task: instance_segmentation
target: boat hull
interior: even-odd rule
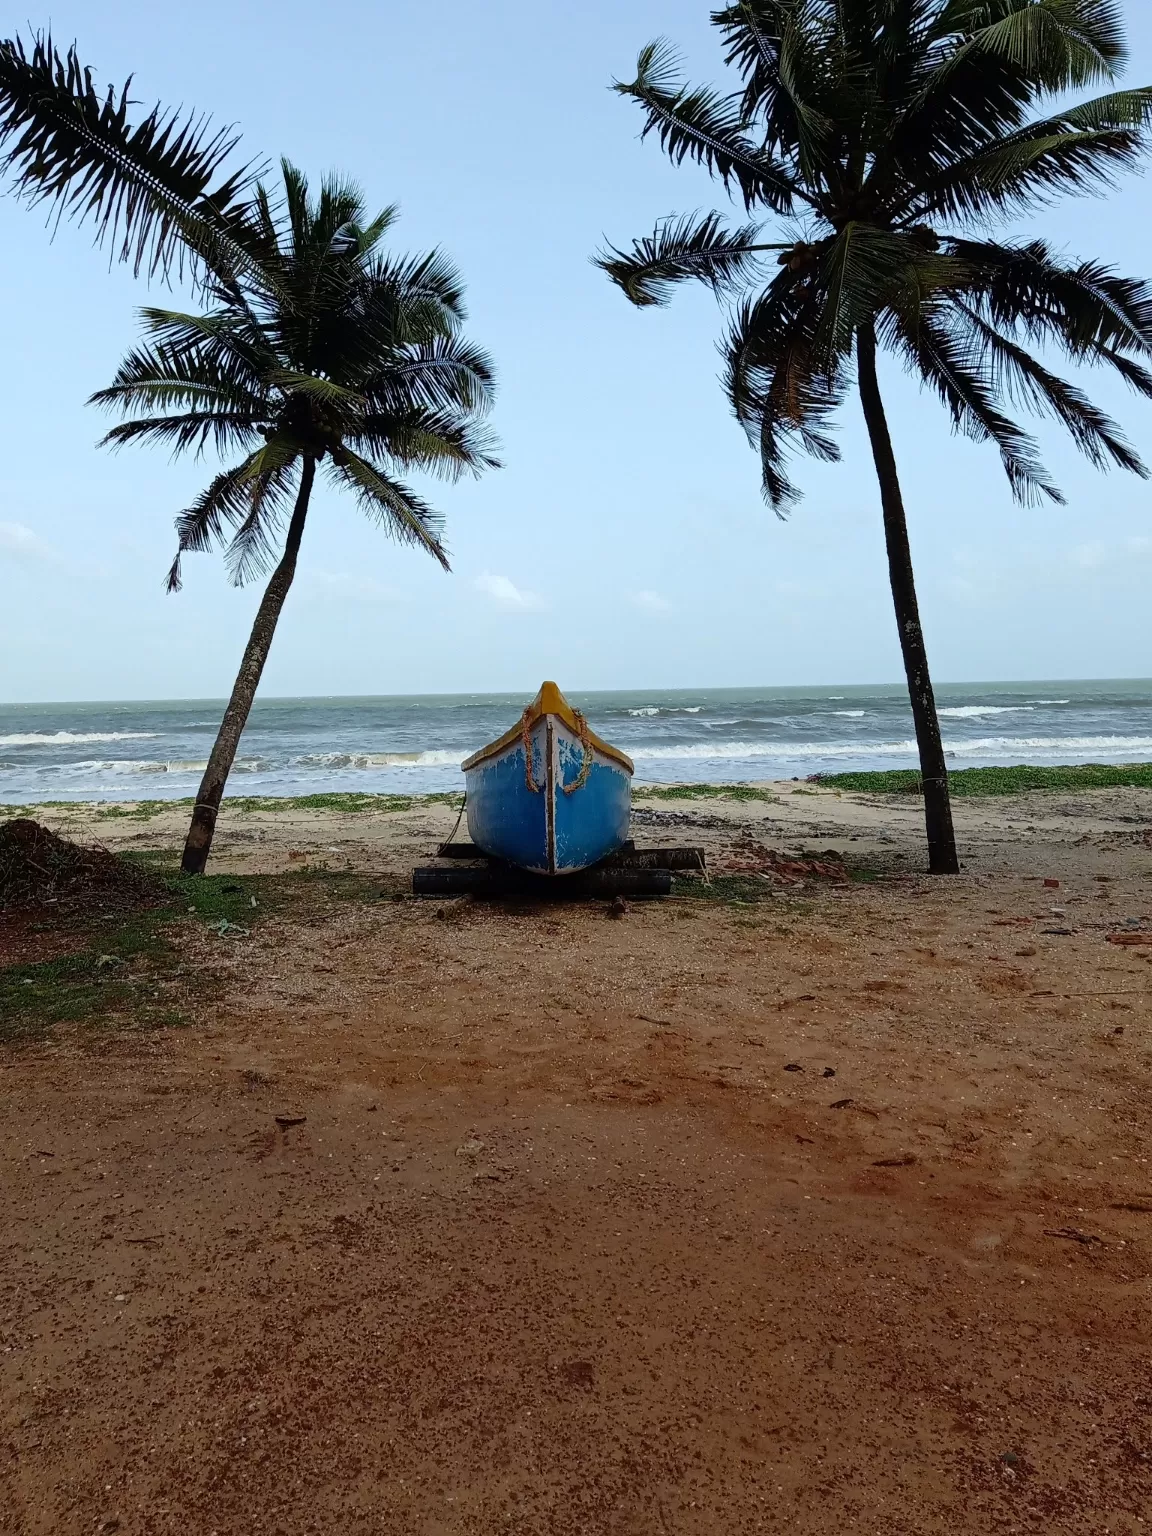
[[[541,714],[515,739],[465,765],[468,828],[472,841],[488,855],[533,873],[561,876],[585,870],[619,849],[628,838],[632,775],[614,755],[583,739],[559,714]]]

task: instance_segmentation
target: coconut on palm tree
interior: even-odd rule
[[[181,556],[221,545],[236,583],[272,568],[197,798],[182,860],[185,873],[204,871],[223,793],[293,577],[318,471],[397,538],[425,549],[447,567],[437,513],[398,476],[414,468],[449,477],[497,465],[482,419],[491,402],[492,370],[487,357],[463,338],[462,281],[442,254],[390,259],[380,247],[395,210],[369,218],[357,188],[331,177],[313,197],[301,173],[285,161],[277,190],[246,168],[210,185],[236,144],[230,135],[156,109],[134,129],[127,124],[127,92],[101,99],[72,51],[64,59],[42,38],[28,56],[18,42],[0,44],[0,137],[9,144],[7,166],[26,195],[96,223],[138,267],[166,274],[186,263],[201,307],[189,312],[154,307],[142,311],[146,340],[124,360],[112,385],[91,398],[125,415],[104,441],[161,443],[175,451],[237,456],[177,519],[178,553],[167,578],[170,591],[180,588]]]
[[[1152,290],[1093,261],[1067,261],[1039,239],[1015,240],[1001,233],[1004,223],[1061,195],[1105,188],[1143,151],[1152,114],[1152,88],[1113,90],[1084,101],[1069,97],[1094,82],[1114,84],[1126,57],[1120,12],[1113,0],[738,0],[711,15],[740,84],[730,95],[681,83],[669,45],[655,42],[641,52],[636,79],[615,88],[643,108],[645,124],[674,162],[699,162],[743,205],[743,221],[730,226],[715,212],[668,219],[628,250],[608,249],[597,262],[637,306],[663,304],[677,281],[703,280],[731,307],[723,380],[734,412],[761,458],[765,496],[782,513],[798,496],[786,462],[796,448],[825,461],[839,458],[830,419],[856,382],[879,480],[891,585],[920,758],[930,865],[936,873],[958,869],[945,762],[916,595],[904,504],[877,374],[877,351],[887,350],[940,397],[958,432],[996,445],[1016,498],[1062,500],[1031,439],[1009,412],[1013,403],[1056,419],[1094,465],[1148,472],[1113,420],[1044,361],[1048,350],[1113,369],[1140,394],[1152,397]]]

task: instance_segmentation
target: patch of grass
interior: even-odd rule
[[[231,813],[271,813],[300,810],[316,810],[350,814],[383,814],[401,812],[420,807],[443,804],[458,810],[463,792],[437,792],[424,794],[321,793],[297,797],[255,796],[226,797],[220,814],[224,819]],[[68,812],[91,817],[95,821],[122,820],[147,822],[170,810],[191,811],[193,799],[176,800],[147,800],[123,804],[50,801],[21,806],[6,806],[3,812],[16,816],[29,816],[39,811]]]
[[[322,793],[298,797],[239,797],[226,799],[222,808],[222,815],[231,811],[254,812],[275,812],[289,810],[324,810],[347,814],[389,813],[409,810],[416,807],[439,804],[459,807],[461,792],[414,795],[349,793]]]
[[[1020,766],[964,769],[949,774],[951,794],[957,798],[1008,795],[1033,790],[1076,790],[1111,787],[1152,787],[1152,764],[1104,765],[1087,764],[1063,767]],[[910,769],[889,772],[851,773],[821,776],[815,781],[822,787],[866,793],[921,795],[920,774]]]
[[[170,847],[166,848],[131,849],[120,851],[118,857],[128,863],[135,864],[157,873],[176,875],[179,870],[179,850]]]
[[[170,995],[182,982],[181,957],[171,938],[180,918],[192,918],[209,926],[225,925],[220,935],[249,928],[275,901],[274,891],[270,901],[265,879],[222,875],[192,878],[175,875],[169,881],[171,903],[134,914],[87,942],[83,949],[48,961],[0,968],[0,1045],[43,1039],[56,1024],[114,1022],[117,1028],[154,1029],[186,1022]],[[202,997],[205,978],[201,971],[196,980]]]
[[[122,805],[118,804],[96,805],[92,811],[93,819],[97,821],[118,820],[149,821],[171,809],[189,811],[194,803],[192,799],[169,801],[154,800]]]
[[[107,924],[94,934],[87,926],[77,938],[78,951],[49,960],[0,968],[0,1046],[45,1039],[57,1024],[143,1030],[185,1025],[193,1011],[212,999],[218,984],[211,966],[197,963],[194,972],[178,941],[182,929],[207,928],[212,943],[224,946],[240,940],[270,914],[290,913],[295,922],[315,921],[344,903],[366,904],[402,899],[409,889],[405,880],[312,868],[296,869],[277,876],[208,875],[188,878],[176,870],[177,853],[148,850],[125,856],[164,875],[170,898],[162,905]]]
[[[776,795],[767,790],[744,784],[686,784],[682,785],[652,786],[640,785],[634,789],[634,798],[674,801],[725,799],[747,802],[777,803],[778,799]]]
[[[749,876],[737,875],[714,875],[707,881],[694,877],[674,877],[672,891],[673,895],[704,902],[713,902],[741,906],[759,903],[772,898],[774,891],[768,883]]]
[[[258,811],[274,814],[278,811],[336,811],[343,816],[363,816],[413,810],[423,805],[449,805],[458,810],[462,791],[447,793],[425,794],[301,794],[281,796],[274,794],[243,794],[226,797],[220,812],[222,818],[235,811],[248,814]],[[2,812],[14,816],[31,816],[37,811],[73,811],[98,822],[148,822],[167,811],[191,811],[193,800],[139,800],[121,805],[109,805],[91,800],[40,800],[34,805],[8,805]]]
[[[164,958],[166,947],[160,933],[163,913],[149,913],[124,923],[101,938],[100,944],[77,953],[36,964],[11,966],[0,971],[0,1045],[42,1039],[55,1024],[86,1022],[112,1014],[129,1016],[133,1028],[155,1027],[155,1014],[168,1011],[167,1004],[156,1008],[154,966]]]

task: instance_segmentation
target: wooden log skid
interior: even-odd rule
[[[414,869],[412,889],[415,895],[440,896],[470,894],[482,898],[522,898],[546,901],[596,898],[665,896],[671,893],[672,875],[668,869],[637,869],[601,867],[569,876],[555,877],[533,875],[507,866],[488,865],[482,866],[446,868],[428,867]]]
[[[602,861],[596,869],[622,869],[705,870],[704,849],[689,847],[637,848],[630,843],[617,853]],[[455,861],[484,860],[488,857],[470,841],[442,845],[437,851],[437,856]]]

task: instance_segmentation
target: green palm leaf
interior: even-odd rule
[[[653,235],[635,241],[630,253],[612,248],[596,257],[594,262],[639,306],[667,304],[674,284],[691,278],[708,283],[719,296],[738,290],[756,275],[762,254],[787,248],[784,243],[761,243],[758,225],[748,224],[729,230],[716,213],[667,219],[656,226]]]
[[[29,53],[18,38],[0,43],[0,143],[5,149],[3,168],[19,191],[33,203],[46,203],[59,216],[94,221],[98,241],[119,242],[118,258],[131,263],[136,271],[166,274],[190,255],[194,264],[230,280],[252,260],[241,234],[245,201],[259,171],[250,163],[220,177],[239,140],[230,129],[212,129],[205,119],[155,107],[134,127],[128,121],[130,79],[120,91],[101,95],[73,47],[62,57],[48,34],[37,36]]]
[[[649,44],[639,55],[636,79],[630,83],[616,82],[614,89],[643,105],[647,116],[644,134],[655,133],[666,152],[677,164],[688,158],[706,166],[728,186],[737,184],[748,207],[760,200],[779,213],[791,213],[798,195],[805,202],[809,198],[798,190],[784,167],[769,154],[759,150],[744,132],[740,111],[710,90],[690,90],[677,82],[677,57],[665,42]]]
[[[445,570],[451,569],[441,540],[442,519],[421,497],[389,476],[385,470],[345,448],[332,460],[330,474],[335,481],[355,493],[363,509],[399,540],[422,548],[433,555]]]

